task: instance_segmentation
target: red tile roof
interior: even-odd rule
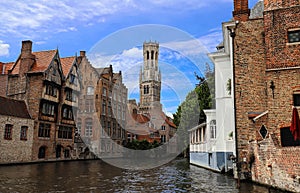
[[[171,121],[167,118],[165,120],[168,125],[172,127],[176,128],[176,125]]]
[[[146,123],[150,121],[150,118],[142,114],[132,114],[133,119],[137,122],[140,123]]]
[[[12,116],[17,117],[30,119],[31,117],[27,109],[27,107],[24,101],[16,100],[3,97],[0,96],[0,115]]]
[[[57,50],[49,50],[47,51],[33,52],[33,55],[35,55],[36,62],[33,65],[30,71],[28,72],[43,72],[48,69],[48,68],[54,57],[57,52]]]
[[[44,72],[49,66],[54,57],[57,52],[57,50],[50,50],[46,51],[42,51],[36,52],[31,53],[35,56],[35,61],[32,66],[29,72],[29,73]],[[20,59],[18,59],[16,63],[13,67],[11,74],[19,74],[20,63]]]
[[[74,64],[75,60],[75,58],[77,57],[74,56],[70,57],[60,58],[61,63],[62,67],[62,70],[65,77],[67,77],[71,69],[73,64]]]
[[[14,62],[12,62],[4,63],[0,62],[0,74],[8,74],[8,69],[9,71],[12,66],[13,66]]]

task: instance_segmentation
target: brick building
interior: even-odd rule
[[[76,96],[80,88],[78,80],[77,62],[76,57],[61,59],[57,50],[50,50],[46,51],[32,52],[32,41],[23,41],[22,46],[21,53],[15,62],[4,64],[2,71],[2,78],[7,81],[0,84],[6,84],[6,88],[0,93],[10,98],[22,100],[27,104],[29,113],[34,121],[34,128],[32,152],[32,160],[45,159],[68,159],[72,156],[72,152],[74,145],[74,134],[75,126],[73,110],[77,110],[78,96]],[[2,89],[5,85],[1,85]]]
[[[300,192],[300,153],[299,140],[294,140],[289,129],[291,124],[292,114],[293,107],[299,108],[300,86],[300,67],[299,63],[300,59],[300,1],[265,0],[261,2],[263,9],[259,17],[251,17],[251,13],[249,9],[247,0],[234,0],[234,8],[233,15],[235,23],[235,27],[231,28],[231,32],[233,47],[233,63],[236,129],[237,135],[237,142],[238,162],[240,163],[241,177],[248,177],[257,182],[297,192]]]
[[[125,139],[125,129],[127,105],[127,89],[122,80],[122,76],[121,72],[115,74],[111,65],[109,67],[101,68],[94,68],[88,60],[84,51],[81,51],[79,58],[79,66],[82,77],[82,81],[83,87],[81,92],[77,122],[78,131],[84,141],[95,154],[99,156],[121,156],[121,146]]]
[[[34,130],[34,120],[31,118],[26,105],[24,101],[9,99],[4,97],[0,97],[0,144],[0,148],[1,154],[0,159],[0,163],[4,163],[25,162],[31,161],[32,157],[33,136]]]

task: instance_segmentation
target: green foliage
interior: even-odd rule
[[[130,142],[126,142],[128,143],[124,146],[130,149],[139,150],[146,150],[158,147],[159,145],[160,147],[160,142],[159,144],[156,140],[152,143],[151,143],[144,139],[145,140],[137,141],[139,140],[134,140]]]
[[[173,115],[174,119],[173,121],[177,128],[179,139],[183,141],[186,146],[188,143],[188,130],[206,121],[206,117],[203,109],[210,109],[215,107],[214,96],[215,91],[214,86],[214,71],[210,69],[210,67],[207,63],[205,77],[201,77],[196,74],[196,79],[199,80],[199,84],[196,85],[195,89],[190,92],[186,97],[185,101],[181,103],[177,110]]]

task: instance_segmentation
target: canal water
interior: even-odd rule
[[[162,192],[166,193],[177,192],[216,192],[218,193],[223,192],[228,193],[232,192],[237,193],[256,193],[275,192],[280,193],[280,191],[273,190],[260,186],[248,183],[242,183],[240,190],[236,189],[236,181],[231,177],[216,173],[205,169],[190,165],[186,159],[176,159],[165,165],[152,169],[135,171],[122,169],[114,167],[100,160],[44,163],[26,165],[0,166],[0,192],[20,192],[24,193],[35,192],[54,192],[58,193],[67,192],[97,193],[116,192],[131,192],[136,193],[143,192]]]

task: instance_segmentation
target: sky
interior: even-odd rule
[[[124,82],[129,90],[129,98],[138,98],[138,75],[142,61],[142,46],[144,41],[158,41],[160,45],[159,63],[162,73],[162,103],[166,112],[174,113],[179,105],[183,100],[188,91],[192,89],[196,82],[194,73],[203,74],[205,64],[210,62],[206,54],[215,51],[215,47],[222,41],[221,23],[228,21],[232,18],[233,0],[122,0],[91,0],[87,1],[71,0],[50,1],[44,0],[36,0],[8,1],[0,0],[0,62],[7,62],[15,61],[20,53],[22,40],[33,40],[33,51],[49,50],[58,48],[61,57],[79,55],[79,51],[85,50],[92,64],[98,68],[112,64],[115,72],[122,71]],[[249,7],[252,8],[258,0],[249,0]]]

